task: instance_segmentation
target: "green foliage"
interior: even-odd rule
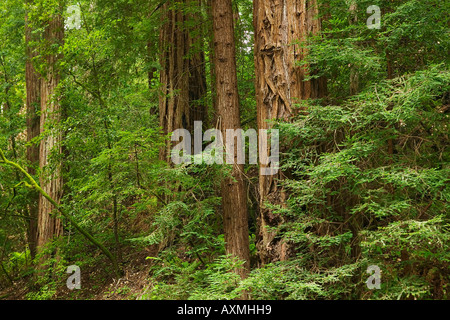
[[[448,184],[450,180],[448,140],[448,115],[442,108],[449,90],[450,74],[441,63],[403,77],[375,84],[343,105],[335,106],[322,106],[311,103],[308,107],[308,113],[300,116],[293,124],[280,124],[280,128],[287,140],[296,142],[296,147],[290,149],[285,158],[284,169],[294,177],[284,182],[290,193],[288,209],[280,209],[278,213],[286,216],[288,222],[281,227],[285,240],[293,244],[298,255],[304,256],[309,267],[329,268],[337,265],[346,268],[357,256],[385,267],[382,290],[375,292],[371,298],[388,299],[415,299],[442,298],[448,296],[448,290],[444,284],[448,282],[448,252],[449,194]]]
[[[352,280],[360,271],[363,261],[337,268],[321,269],[314,269],[308,270],[305,259],[301,258],[297,258],[287,262],[279,262],[267,265],[262,268],[253,270],[249,277],[242,281],[241,287],[250,292],[252,299],[259,300],[301,300],[334,299],[351,298],[351,294],[355,289],[355,284]]]
[[[245,290],[252,299],[445,299],[450,298],[449,211],[450,192],[449,113],[450,96],[448,2],[433,0],[342,0],[320,1],[321,33],[301,43],[310,53],[297,63],[311,70],[306,80],[323,76],[327,78],[328,93],[323,99],[298,102],[300,112],[288,122],[276,123],[281,132],[283,185],[288,200],[281,205],[265,204],[282,223],[272,229],[276,236],[274,242],[284,243],[288,249],[287,260],[260,265],[256,213],[260,208],[256,168],[245,166],[250,217],[252,270],[244,281],[234,271],[243,264],[226,255],[221,209],[220,184],[231,168],[226,166],[190,165],[172,166],[159,160],[159,152],[168,137],[162,137],[158,113],[161,84],[159,78],[160,60],[159,31],[163,23],[158,1],[136,0],[78,0],[82,15],[81,29],[64,29],[64,43],[44,42],[45,24],[57,13],[67,18],[66,6],[72,3],[53,0],[20,1],[4,0],[0,4],[0,146],[9,159],[25,168],[30,165],[26,159],[25,14],[34,33],[30,48],[39,54],[32,62],[42,77],[45,73],[48,54],[59,54],[57,69],[61,74],[58,91],[63,121],[51,124],[31,143],[38,144],[49,128],[63,132],[62,155],[53,150],[49,166],[32,177],[38,182],[59,161],[63,162],[64,195],[60,207],[116,254],[124,253],[123,265],[127,265],[130,255],[153,253],[146,261],[149,265],[148,289],[139,296],[143,299],[238,299]],[[25,299],[55,299],[65,285],[65,266],[73,263],[85,269],[100,269],[93,288],[111,279],[111,268],[91,245],[65,221],[63,237],[40,254],[49,256],[42,271],[33,270],[26,232],[30,219],[28,211],[32,191],[19,187],[23,177],[13,168],[1,166],[0,171],[0,285],[2,289],[17,280],[41,273]],[[233,6],[240,16],[235,22],[241,123],[244,129],[256,127],[252,0],[234,0]],[[191,16],[180,26],[195,39],[191,53],[204,52],[208,89],[201,103],[207,103],[212,124],[214,112],[211,24],[206,5],[193,2],[170,1],[169,6]],[[382,269],[381,290],[369,290],[365,284],[369,265],[377,265]],[[381,29],[369,29],[366,24],[369,5],[378,5],[382,11]],[[136,296],[129,285],[104,292],[104,298]]]
[[[309,62],[315,70],[313,77],[325,76],[330,80],[328,85],[331,95],[334,99],[342,99],[348,96],[350,85],[349,81],[351,70],[358,75],[359,89],[363,90],[381,79],[398,77],[413,71],[426,69],[427,66],[444,62],[448,63],[448,54],[450,44],[448,34],[448,4],[437,0],[428,0],[424,1],[414,0],[391,1],[383,0],[374,1],[370,0],[334,0],[330,1],[322,1],[320,14],[323,18],[323,34],[310,38],[310,53],[302,63]],[[381,29],[369,29],[366,24],[370,15],[365,10],[372,5],[378,5],[381,10]],[[354,9],[350,10],[353,3]]]
[[[385,227],[372,231],[363,231],[365,241],[361,244],[367,255],[372,257],[380,265],[389,265],[383,273],[383,280],[385,284],[380,291],[375,292],[372,298],[381,299],[433,299],[432,292],[441,294],[440,298],[444,297],[446,288],[439,288],[441,282],[445,283],[449,280],[448,269],[450,258],[447,246],[450,242],[448,220],[442,216],[438,216],[427,221],[407,220],[394,222]]]
[[[222,230],[222,223],[221,218],[217,213],[221,199],[215,195],[217,186],[221,178],[217,177],[220,171],[205,165],[200,165],[186,168],[167,169],[166,185],[177,186],[173,189],[166,189],[165,194],[170,199],[153,217],[152,227],[149,233],[142,237],[130,239],[134,243],[143,243],[147,245],[158,245],[160,250],[175,248],[179,248],[185,256],[199,258],[204,262],[202,258],[214,259],[217,254],[224,254],[224,246],[223,237],[220,237]],[[197,178],[196,174],[200,174]]]
[[[154,277],[153,285],[149,292],[142,296],[141,299],[148,300],[174,300],[178,299],[187,300],[230,300],[239,298],[244,289],[240,286],[241,278],[234,272],[236,268],[240,268],[243,263],[234,258],[227,256],[220,256],[204,268],[200,267],[200,261],[192,262],[184,261],[169,251],[164,252],[165,259],[158,258],[159,263],[153,267]]]
[[[29,291],[24,297],[28,300],[50,300],[54,299],[58,289],[61,285],[65,285],[65,281],[60,281],[65,278],[67,263],[63,256],[55,256],[56,249],[62,245],[57,240],[47,243],[45,246],[36,257],[36,261],[44,261],[39,267],[39,270],[35,270],[36,281]]]

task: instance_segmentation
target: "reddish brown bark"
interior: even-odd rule
[[[305,81],[309,69],[298,64],[307,56],[308,52],[305,46],[308,36],[317,34],[321,29],[321,21],[317,18],[318,8],[316,1],[296,0],[254,0],[255,57],[256,79],[257,118],[259,129],[271,129],[267,120],[278,119],[288,120],[296,112],[294,104],[303,99],[323,97],[327,93],[326,80],[322,78]],[[261,257],[262,263],[287,258],[286,245],[275,240],[276,234],[267,230],[267,226],[276,226],[281,222],[281,218],[266,208],[265,201],[277,204],[285,203],[285,194],[276,181],[282,178],[282,173],[274,176],[268,176],[260,175],[259,185],[260,203],[258,246]]]
[[[25,34],[27,62],[26,63],[26,96],[27,118],[27,141],[28,145],[27,150],[27,159],[30,165],[28,167],[28,172],[32,175],[36,174],[35,166],[36,168],[39,164],[39,146],[35,143],[33,144],[30,142],[40,134],[40,117],[38,113],[40,110],[40,88],[41,84],[40,78],[33,65],[33,60],[37,55],[36,50],[30,47],[30,42],[32,42],[32,31],[28,21],[28,16],[26,16]],[[39,206],[39,196],[37,192],[30,193],[30,205],[28,206],[29,216],[30,219],[27,228],[27,236],[30,253],[33,260],[36,254],[37,238],[37,225]]]
[[[217,105],[217,113],[220,126],[225,142],[226,140],[226,129],[240,129],[240,123],[239,100],[238,94],[235,47],[232,4],[231,0],[213,0],[212,5],[215,60],[214,62],[216,83]],[[246,197],[243,176],[243,165],[237,165],[237,152],[234,152],[235,156],[231,177],[225,178],[222,184],[222,201],[225,239],[226,245],[226,252],[231,255],[245,261],[244,268],[237,270],[241,277],[246,277],[250,268],[249,238],[248,223],[248,215]]]
[[[161,67],[160,76],[160,81],[163,87],[159,103],[160,125],[165,136],[183,127],[193,133],[194,121],[202,121],[206,124],[208,118],[206,106],[202,99],[206,93],[205,61],[204,54],[200,49],[195,47],[197,39],[191,36],[191,32],[188,28],[186,22],[195,17],[183,13],[180,7],[174,7],[173,1],[168,1],[162,6],[164,23],[160,33],[160,47],[161,51],[160,58]],[[170,149],[172,145],[169,140],[164,148],[160,149],[160,160],[168,160],[170,156]],[[188,4],[200,4],[199,0],[185,0],[175,5]]]
[[[63,19],[59,16],[54,16],[48,23],[45,29],[44,39],[45,39],[44,47],[47,52],[45,57],[46,67],[46,71],[41,82],[40,94],[41,96],[41,106],[40,129],[44,136],[41,141],[39,152],[39,166],[41,171],[40,184],[43,190],[58,204],[62,196],[63,188],[63,182],[61,172],[61,165],[58,160],[50,161],[53,152],[59,156],[62,152],[61,144],[62,138],[61,131],[53,127],[60,122],[61,116],[61,107],[59,102],[59,98],[56,91],[60,80],[60,76],[56,66],[58,57],[56,53],[51,50],[53,44],[61,44],[63,40]],[[62,235],[62,222],[56,215],[56,211],[53,205],[44,197],[40,194],[39,201],[38,228],[37,241],[38,249],[42,249],[49,241]]]

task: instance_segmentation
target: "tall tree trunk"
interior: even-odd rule
[[[209,123],[208,109],[204,98],[206,94],[207,88],[206,77],[205,58],[204,51],[197,51],[190,54],[191,58],[189,60],[189,102],[191,122],[188,126],[192,130],[194,121],[202,121],[204,129],[206,129]],[[191,51],[193,47],[198,45],[198,41],[202,41],[202,39],[194,38],[190,37],[189,39]]]
[[[163,91],[160,97],[159,108],[160,125],[163,129],[164,134],[168,135],[177,129],[184,128],[193,133],[194,121],[207,121],[207,112],[206,105],[203,101],[206,90],[205,60],[203,51],[194,49],[194,43],[198,40],[191,36],[186,22],[194,17],[184,13],[180,5],[200,5],[200,0],[185,0],[175,4],[171,1],[166,2],[162,8],[165,21],[160,33],[160,61],[161,65],[160,80],[163,87]],[[166,146],[160,150],[160,160],[168,160],[170,156],[171,143],[167,142]]]
[[[204,129],[208,128],[209,120],[208,107],[205,98],[207,92],[206,69],[206,62],[204,46],[204,36],[203,38],[204,29],[203,25],[204,21],[200,22],[196,26],[189,30],[188,34],[189,58],[189,102],[191,118],[191,124],[189,125],[192,130],[194,121],[202,121]],[[192,6],[196,6],[199,13],[202,9],[202,0],[188,0],[187,2]],[[192,13],[186,16],[190,21],[199,20],[200,14]]]
[[[293,105],[300,99],[318,98],[327,94],[326,79],[321,78],[308,81],[303,81],[308,74],[308,68],[297,65],[299,61],[305,58],[308,53],[306,48],[302,47],[310,34],[317,34],[321,29],[321,21],[317,18],[318,10],[316,0],[254,0],[255,59],[256,80],[257,119],[259,129],[271,129],[267,120],[276,119],[288,120],[294,113]],[[260,174],[259,181],[260,202],[258,247],[263,263],[286,258],[287,252],[286,245],[275,240],[276,234],[267,230],[268,226],[276,226],[281,222],[281,218],[265,207],[266,200],[276,204],[285,204],[285,194],[276,181],[282,178],[281,173],[274,176],[265,176]]]
[[[60,160],[50,162],[51,152],[60,155],[62,152],[61,144],[62,138],[61,130],[52,127],[58,124],[61,118],[61,106],[56,91],[60,78],[57,66],[58,55],[55,51],[53,45],[62,43],[63,39],[63,18],[59,15],[52,16],[45,29],[44,36],[46,55],[45,59],[46,63],[46,69],[41,82],[41,110],[40,129],[44,136],[40,144],[39,165],[41,170],[40,185],[45,192],[58,203],[62,197],[63,185]],[[56,209],[48,199],[40,195],[39,200],[38,231],[37,245],[40,249],[51,240],[62,235],[62,222],[56,215]]]
[[[232,0],[213,0],[212,4],[215,59],[214,63],[215,67],[217,102],[217,113],[222,133],[226,142],[226,129],[240,129],[240,121],[239,100],[237,82],[236,60],[232,4]],[[225,178],[222,184],[222,200],[226,253],[245,261],[244,268],[237,271],[242,277],[246,277],[250,268],[248,215],[243,175],[243,165],[237,164],[237,153],[234,149],[235,157],[231,177]]]
[[[350,67],[350,95],[355,95],[358,93],[359,89],[359,79],[360,77],[358,67],[353,64]],[[358,10],[357,3],[353,0],[350,4],[349,11],[350,15],[349,17],[349,21],[350,25],[354,25],[358,23],[357,10]]]
[[[159,40],[158,29],[156,26],[151,33],[149,33],[147,42],[146,46],[147,52],[147,63],[149,64],[157,62],[158,50],[158,42]],[[155,74],[157,70],[156,64],[152,67],[148,69],[148,84],[149,90],[153,90],[153,81],[155,78]],[[149,8],[148,19],[150,19],[155,12],[155,8],[153,8],[153,3],[149,3]],[[149,110],[151,115],[155,115],[157,116],[159,112],[158,108],[153,108],[153,107]]]
[[[215,75],[215,71],[214,60],[215,62],[214,50],[213,27],[212,20],[213,16],[212,11],[212,0],[206,0],[206,6],[208,21],[208,35],[208,42],[209,48],[208,52],[209,68],[210,71],[209,76],[210,76],[209,89],[211,93],[212,106],[212,110],[214,110],[214,114],[217,110],[217,103],[216,88]],[[216,123],[217,121],[217,115],[215,114],[212,121]]]
[[[188,60],[184,58],[187,56],[187,38],[186,34],[183,30],[184,16],[180,10],[171,9],[172,4],[170,0],[162,6],[163,13],[162,15],[165,20],[160,33],[160,43],[161,55],[160,60],[161,66],[160,77],[160,81],[162,85],[163,91],[160,97],[159,108],[160,126],[162,127],[164,135],[168,135],[175,130],[181,128],[186,128],[189,119],[188,88]],[[167,141],[167,145],[160,150],[160,160],[169,160],[171,144]]]
[[[25,35],[27,60],[26,63],[26,92],[27,122],[27,141],[28,145],[27,150],[27,159],[30,165],[28,167],[28,172],[31,176],[36,174],[35,166],[36,168],[39,164],[39,146],[36,144],[31,144],[31,141],[40,134],[40,117],[38,113],[40,110],[40,88],[41,84],[40,78],[33,65],[32,59],[38,54],[30,47],[30,42],[33,41],[31,28],[28,21],[28,15],[26,15]],[[30,196],[31,200],[28,209],[30,218],[27,229],[27,235],[31,258],[34,259],[36,254],[37,238],[37,224],[39,208],[39,194],[36,192],[32,192]]]
[[[157,68],[156,67],[152,67],[148,72],[148,84],[149,90],[152,90],[153,88],[153,81],[155,78],[155,74],[157,70]],[[150,42],[148,42],[147,45],[147,50],[148,54],[147,59],[148,57],[148,63],[150,63],[154,57],[152,50],[153,44]],[[149,110],[151,116],[152,115],[158,115],[159,110],[157,108],[153,108],[153,107]]]

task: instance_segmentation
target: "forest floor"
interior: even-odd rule
[[[112,275],[109,269],[104,267],[109,263],[106,259],[95,259],[96,263],[89,266],[84,266],[81,273],[81,289],[69,290],[66,285],[66,280],[70,275],[63,279],[55,279],[56,287],[56,291],[51,300],[133,300],[140,299],[151,287],[151,283],[149,279],[149,270],[152,265],[153,260],[146,258],[156,254],[156,248],[149,247],[136,252],[136,248],[123,248],[123,266],[124,276],[117,280]],[[27,295],[34,290],[30,285],[31,276],[18,279],[9,287],[0,290],[0,300],[27,300]]]

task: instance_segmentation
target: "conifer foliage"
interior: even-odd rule
[[[0,299],[251,299],[255,300],[352,299],[446,300],[450,298],[450,139],[449,2],[434,0],[79,0],[1,0],[0,5]],[[76,270],[71,278],[81,282],[69,286],[67,270]]]

